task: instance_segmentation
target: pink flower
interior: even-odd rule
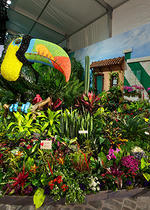
[[[111,160],[111,156],[109,155],[106,156],[108,160]]]
[[[106,156],[108,160],[115,159],[116,159],[116,157],[114,153],[117,153],[121,150],[117,148],[116,150],[115,150],[111,148],[109,150],[109,154]]]
[[[117,153],[121,150],[117,148],[115,152]]]

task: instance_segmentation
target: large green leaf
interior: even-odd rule
[[[38,188],[34,195],[33,200],[34,204],[36,208],[36,209],[41,207],[44,202],[46,196],[44,194],[44,189],[40,188]]]

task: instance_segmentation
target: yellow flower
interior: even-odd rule
[[[144,118],[145,122],[148,122],[150,120],[148,118]]]

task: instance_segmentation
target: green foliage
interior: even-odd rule
[[[31,135],[31,133],[36,132],[40,131],[35,127],[33,129],[32,123],[33,125],[33,120],[34,120],[32,116],[32,114],[30,111],[28,114],[24,114],[24,115],[18,112],[14,113],[16,112],[13,112],[15,118],[15,122],[11,122],[8,126],[7,129],[9,132],[11,127],[11,132],[27,133],[26,134],[27,136]]]
[[[150,181],[150,166],[149,168],[150,164],[147,159],[146,161],[146,158],[142,158],[141,161],[141,169],[143,173],[143,175],[147,181]]]
[[[148,131],[148,125],[145,121],[144,119],[139,116],[125,116],[124,118],[118,121],[118,125],[122,133],[123,137],[131,140],[141,139],[139,138],[145,137],[145,131]]]
[[[72,139],[73,138],[77,137],[79,141],[81,144],[80,140],[81,141],[85,138],[89,139],[89,136],[91,136],[93,128],[93,116],[90,115],[90,113],[86,114],[86,112],[84,115],[80,115],[79,111],[77,110],[73,110],[69,111],[67,108],[61,115],[61,136],[65,136]],[[88,134],[79,134],[79,130],[88,130]]]
[[[41,207],[44,202],[46,195],[44,195],[44,189],[40,188],[38,188],[34,195],[33,200],[34,204],[36,208],[36,209]]]
[[[41,112],[41,115],[37,116],[36,124],[37,128],[38,126],[40,131],[41,130],[42,133],[44,133],[49,136],[54,135],[58,133],[59,133],[60,127],[60,118],[61,110],[55,111],[51,111],[52,110],[48,109],[45,115],[44,111]]]
[[[83,192],[79,186],[79,185],[78,183],[73,180],[75,179],[70,179],[69,182],[69,189],[67,193],[66,194],[66,202],[67,204],[76,203],[83,203],[85,199],[85,194],[84,196]]]
[[[124,101],[117,105],[117,110],[113,111],[112,106],[103,106],[108,98],[108,93],[102,93],[100,101],[100,106],[93,112],[81,111],[72,108],[62,109],[58,111],[47,110],[39,111],[33,114],[29,113],[25,115],[18,112],[14,113],[8,113],[7,118],[4,114],[4,109],[0,105],[0,144],[1,148],[0,155],[0,180],[1,184],[0,189],[3,195],[34,195],[34,203],[37,209],[43,204],[46,194],[56,200],[64,198],[67,204],[78,203],[83,203],[86,194],[90,194],[99,191],[94,187],[98,185],[101,191],[108,190],[129,189],[144,186],[145,180],[150,181],[150,172],[149,168],[150,164],[149,151],[150,151],[149,140],[149,104],[146,102],[133,102],[128,104]],[[129,168],[122,164],[122,158],[133,155],[140,168],[130,172]],[[43,149],[41,140],[52,141],[52,149]],[[134,151],[135,147],[140,147],[142,151],[142,156],[136,156]],[[88,134],[79,134],[79,130],[88,130]],[[135,115],[129,115],[131,111],[136,110]],[[89,102],[90,98],[86,98],[84,102]],[[128,187],[127,183],[128,181],[132,182]],[[126,112],[126,106],[130,112]],[[134,163],[131,168],[134,169]]]
[[[112,110],[116,110],[120,103],[123,99],[123,96],[122,91],[121,91],[119,86],[115,86],[111,88],[110,88],[106,95],[105,96],[102,92],[103,97],[102,100],[104,107],[105,108],[107,108],[112,111]]]

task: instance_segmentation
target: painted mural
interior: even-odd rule
[[[0,58],[2,54],[4,48],[3,45],[0,45]]]
[[[96,43],[85,48],[78,50],[74,52],[74,57],[81,62],[84,67],[85,57],[86,55],[90,56],[90,63],[97,61],[114,58],[117,57],[121,56],[125,56],[126,64],[125,76],[124,81],[125,81],[125,85],[140,85],[145,88],[144,89],[144,93],[146,97],[147,93],[146,91],[149,86],[150,88],[150,23],[141,26],[130,31],[121,34],[106,40],[99,42]],[[132,49],[131,53],[130,50],[127,49]],[[126,53],[123,51],[127,50]]]

